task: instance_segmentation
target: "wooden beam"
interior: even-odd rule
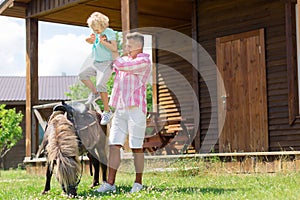
[[[83,4],[87,2],[89,2],[92,0],[53,0],[49,1],[41,0],[37,0],[33,1],[30,1],[26,15],[26,17],[37,18],[39,18],[46,15],[53,14],[60,11],[65,10],[68,8],[70,8],[80,4]]]
[[[198,58],[199,60],[198,49],[198,43],[193,45],[192,61],[193,67],[193,86],[192,84],[196,97],[197,95],[197,101],[194,102],[194,118],[199,118],[199,125],[197,130],[195,130],[195,134],[196,134],[194,139],[195,143],[195,149],[198,154],[200,151],[201,146],[200,127],[200,119],[201,121],[200,115],[200,111],[195,109],[197,107],[199,107],[199,76],[198,63],[199,65]],[[193,40],[198,41],[198,0],[193,0],[193,4],[192,11],[193,12],[192,17],[192,36]]]
[[[26,9],[28,7],[28,3],[17,2],[13,1],[14,2],[10,5],[15,8],[17,7],[24,8]]]
[[[46,130],[47,122],[42,116],[38,110],[37,109],[33,109],[35,115],[38,120],[39,123],[44,131]]]
[[[32,149],[32,139],[38,138],[37,135],[38,134],[37,129],[37,124],[34,116],[32,110],[33,105],[38,104],[38,20],[33,18],[26,18],[26,156],[31,156],[32,150],[35,150],[36,146]]]
[[[121,11],[122,27],[122,31],[125,32],[131,31],[130,30],[138,27],[138,0],[121,0]]]
[[[3,2],[2,1],[0,8],[0,15],[2,13],[8,8],[12,5],[14,0],[7,0]]]
[[[130,32],[132,28],[133,29],[138,28],[138,0],[121,0],[121,15],[122,23],[123,41],[123,53],[125,49],[126,39],[126,34]]]

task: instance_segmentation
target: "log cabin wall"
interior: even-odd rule
[[[253,0],[249,1],[245,0],[218,0],[212,1],[204,0],[200,0],[197,7],[198,11],[198,41],[206,50],[216,63],[216,38],[263,28],[265,33],[266,72],[267,90],[268,125],[269,135],[269,151],[292,150],[300,150],[300,124],[297,120],[293,125],[289,125],[288,94],[287,69],[286,46],[286,42],[285,1],[275,0]],[[209,122],[211,117],[211,106],[210,97],[205,83],[201,77],[199,83],[201,118],[200,131],[201,129],[201,141],[205,136],[205,132],[207,131]],[[211,80],[216,80],[216,73],[215,69],[210,69],[209,75]],[[213,148],[217,153],[219,149],[218,144]],[[215,135],[219,134],[216,128]]]
[[[169,101],[172,101],[174,104],[177,101],[174,95],[168,88],[172,88],[173,85],[179,87],[180,83],[173,77],[167,74],[164,67],[157,67],[157,74],[158,78],[157,82],[159,86],[158,91],[158,104],[166,111],[167,117],[175,117],[179,116],[178,111],[181,111],[179,107],[175,109],[169,109],[173,106],[167,106]],[[157,54],[157,63],[171,67],[184,76],[188,82],[192,83],[192,68],[191,64],[184,60],[180,55],[176,55],[173,53],[163,50],[158,49]],[[191,36],[191,24],[188,24],[178,28],[177,29],[178,32],[186,34],[187,36]],[[165,42],[158,39],[157,42]],[[192,107],[188,108],[192,111]],[[185,92],[184,89],[183,87],[183,92]]]
[[[183,85],[178,79],[178,73],[180,73],[189,84],[192,85],[193,78],[192,65],[188,61],[184,59],[179,55],[165,50],[157,49],[156,56],[156,62],[158,63],[157,70],[157,99],[158,109],[161,118],[165,118],[169,120],[175,120],[179,118],[183,117],[186,123],[194,123],[193,114],[193,106],[191,92],[187,88],[182,86]],[[189,23],[173,29],[174,30],[184,34],[189,37],[191,37],[192,31],[192,25]],[[181,141],[177,141],[178,143],[176,148],[180,150],[185,141],[184,137]],[[192,47],[184,47],[187,49],[176,49],[180,52],[190,51]],[[158,35],[156,42],[159,47],[159,43],[163,43],[166,41],[161,41]],[[191,115],[182,117],[182,112],[186,113],[190,113]],[[171,89],[176,87],[177,95],[177,97]],[[179,44],[180,48],[183,47]],[[178,100],[178,95],[179,94],[179,99]]]

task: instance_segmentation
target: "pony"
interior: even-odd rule
[[[46,194],[50,189],[51,178],[56,165],[56,178],[60,184],[64,192],[69,196],[73,197],[77,196],[77,187],[81,178],[83,166],[80,167],[80,156],[86,153],[90,161],[90,172],[92,176],[92,167],[94,167],[94,177],[91,187],[99,186],[99,168],[101,165],[102,175],[102,181],[107,181],[107,174],[106,131],[102,131],[105,126],[100,126],[101,116],[97,111],[87,111],[86,107],[82,104],[73,104],[72,106],[62,102],[62,105],[58,105],[53,108],[53,111],[48,121],[43,139],[36,156],[39,157],[44,154],[47,158],[46,183],[42,194]]]

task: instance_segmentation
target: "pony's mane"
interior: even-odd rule
[[[80,170],[79,154],[78,145],[78,141],[73,124],[69,121],[65,115],[60,112],[56,112],[51,115],[48,125],[49,131],[49,136],[48,140],[49,142],[46,148],[48,153],[48,158],[50,165],[51,171],[53,169],[55,161],[57,165],[56,176],[60,184],[64,185],[66,189],[68,186],[76,186],[76,184]]]

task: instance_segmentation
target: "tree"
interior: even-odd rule
[[[22,137],[22,129],[20,125],[21,122],[23,118],[23,114],[20,112],[16,112],[15,108],[11,109],[5,109],[6,104],[1,104],[0,107],[0,166],[1,168],[3,158],[9,151],[12,147],[16,145],[16,144]]]

